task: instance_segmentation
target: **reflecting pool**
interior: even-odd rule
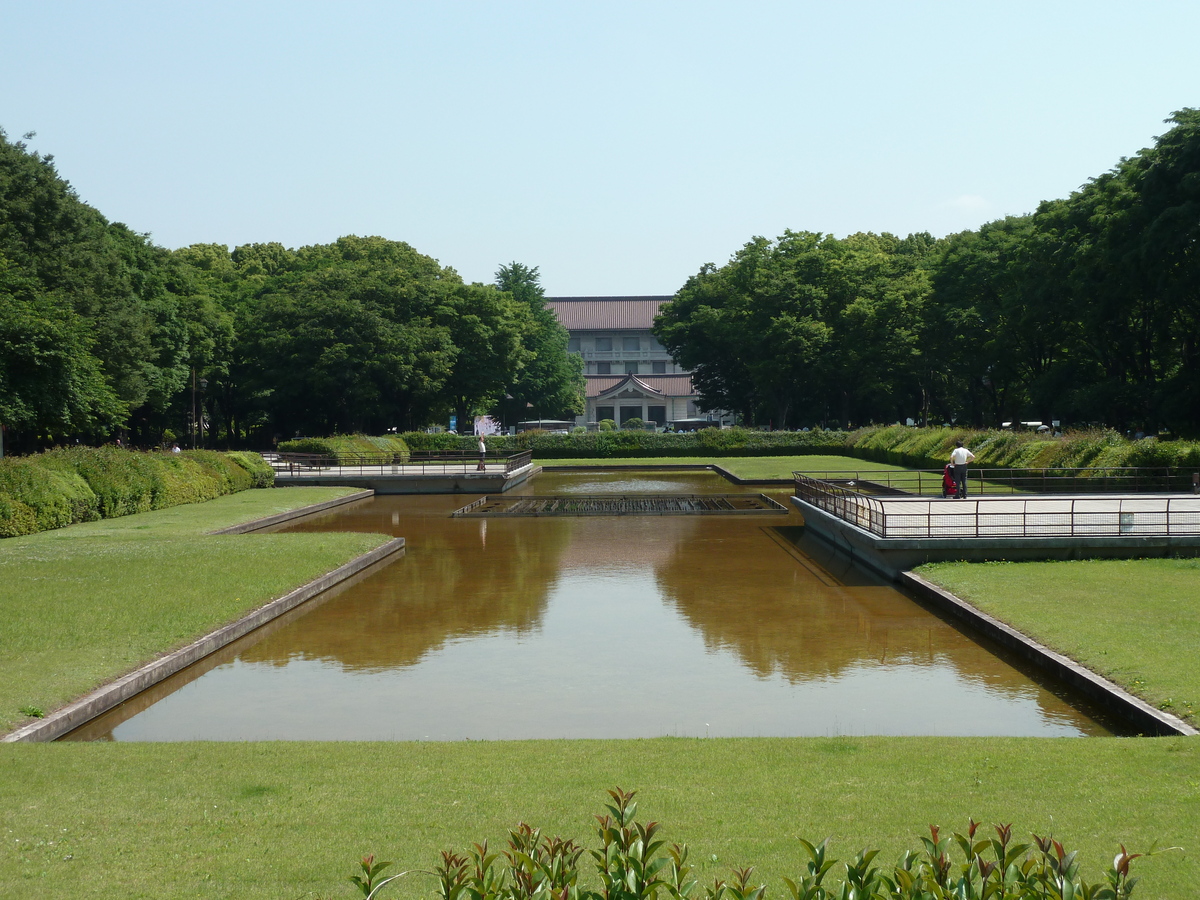
[[[890,586],[853,566],[805,533],[798,512],[782,516],[649,516],[454,519],[449,513],[476,498],[465,495],[378,497],[283,530],[381,532],[406,537],[406,555],[268,626],[70,735],[74,740],[423,740],[844,735],[1091,735],[1111,733],[1094,716]],[[544,473],[517,490],[528,494],[733,493],[741,490],[711,472]],[[787,506],[787,492],[771,494]]]

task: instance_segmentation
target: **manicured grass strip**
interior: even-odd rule
[[[797,456],[721,457],[655,457],[623,459],[600,459],[592,458],[535,460],[535,464],[550,468],[565,466],[601,466],[605,468],[616,468],[673,465],[717,465],[744,479],[779,479],[790,480],[794,471],[809,473],[838,472],[893,472],[906,471],[904,467],[861,460],[843,456],[823,455],[801,455]]]
[[[1200,559],[1144,559],[1140,560],[1106,560],[929,564],[915,571],[1004,622],[1112,680],[1151,703],[1196,725],[1200,718],[1200,668],[1193,663],[1200,643]]]
[[[639,790],[639,819],[663,821],[666,839],[688,843],[704,884],[736,865],[754,865],[775,899],[787,896],[779,878],[802,869],[797,836],[815,840],[832,835],[833,856],[844,860],[864,846],[878,847],[890,865],[934,823],[961,831],[969,815],[984,823],[1013,822],[1014,837],[1051,833],[1079,852],[1085,877],[1100,879],[1121,842],[1134,853],[1154,841],[1186,849],[1135,863],[1144,898],[1191,896],[1200,880],[1200,859],[1194,845],[1200,830],[1200,743],[1190,739],[845,738],[781,739],[418,743],[94,744],[23,745],[0,748],[0,896],[163,898],[222,897],[255,898],[356,896],[346,879],[368,851],[396,863],[392,870],[432,868],[439,848],[463,849],[484,838],[500,850],[508,829],[521,820],[593,846],[593,814],[601,812],[605,787]],[[410,876],[384,897],[430,897],[434,883],[426,876]]]
[[[348,489],[292,488],[249,491],[195,504],[80,525],[0,542],[0,733],[28,721],[22,707],[51,710],[177,646],[182,645],[383,543],[387,536],[368,534],[321,534],[208,536],[207,531],[345,495]]]

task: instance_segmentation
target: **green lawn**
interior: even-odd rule
[[[1200,667],[1194,664],[1200,643],[1200,559],[1147,559],[929,564],[917,572],[1010,625],[1118,683],[1154,705],[1200,725]]]
[[[773,479],[790,480],[794,471],[809,473],[840,472],[893,472],[908,471],[902,467],[860,460],[844,456],[800,455],[796,456],[723,457],[656,457],[621,459],[557,459],[535,460],[536,464],[549,468],[564,466],[602,466],[606,468],[675,465],[718,465],[741,478],[750,479]]]
[[[32,706],[47,712],[169,650],[182,645],[381,544],[385,538],[377,535],[341,534],[209,536],[204,532],[345,495],[348,488],[290,488],[246,491],[204,503],[73,526],[54,531],[0,541],[0,733],[30,720],[19,710]]]
[[[705,883],[734,865],[756,865],[775,899],[787,896],[779,877],[801,871],[800,835],[814,841],[832,835],[834,855],[842,860],[864,846],[879,847],[890,865],[934,822],[961,831],[970,815],[985,823],[1012,822],[1015,837],[1051,833],[1080,854],[1085,878],[1099,880],[1121,842],[1135,852],[1156,841],[1186,849],[1134,863],[1143,878],[1137,897],[1192,897],[1200,880],[1200,743],[1189,739],[1025,739],[826,738],[768,739],[418,743],[67,744],[0,747],[0,896],[49,898],[349,898],[357,895],[346,880],[362,855],[372,852],[402,868],[432,868],[439,848],[463,849],[484,838],[500,849],[507,830],[522,819],[553,833],[592,842],[592,814],[601,812],[605,787],[638,789],[641,820],[662,820],[666,839],[689,843]],[[414,875],[390,896],[431,896],[432,878]]]

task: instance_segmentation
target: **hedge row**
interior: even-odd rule
[[[862,458],[919,468],[936,468],[945,464],[959,439],[976,455],[976,465],[999,468],[1168,467],[1175,468],[1200,468],[1200,442],[1161,441],[1154,437],[1131,441],[1113,431],[1091,430],[1072,432],[1059,436],[1001,430],[969,430],[949,428],[914,428],[895,425],[861,429],[846,436],[847,453]]]
[[[611,459],[639,457],[722,456],[766,456],[820,454],[844,452],[846,434],[841,432],[827,431],[793,432],[757,432],[735,427],[726,429],[710,428],[688,433],[661,433],[637,430],[621,430],[567,434],[533,431],[512,435],[496,435],[487,439],[490,453],[510,453],[531,449],[538,459],[568,458],[588,458]],[[402,436],[414,452],[433,452],[453,450],[475,451],[478,441],[474,437],[449,434],[406,433]]]
[[[53,529],[76,523],[202,501],[254,487],[272,487],[275,473],[257,453],[229,453],[201,450],[172,453],[142,453],[113,447],[91,448],[79,447],[53,450],[34,456],[0,459],[0,537],[9,537]]]
[[[1058,436],[1001,430],[969,430],[949,428],[919,428],[896,425],[864,428],[855,431],[759,432],[739,428],[707,429],[692,433],[658,433],[643,431],[621,431],[562,434],[534,431],[512,436],[500,435],[488,438],[489,450],[500,454],[532,449],[537,459],[578,458],[614,459],[635,457],[726,456],[764,456],[836,454],[918,468],[941,468],[959,438],[975,453],[978,465],[1000,468],[1153,467],[1200,468],[1200,443],[1149,438],[1133,442],[1112,431],[1088,430]],[[403,438],[414,452],[469,451],[476,449],[476,437],[447,434],[406,433]]]
[[[1131,441],[1112,431],[1096,430],[1074,432],[1058,436],[1001,430],[969,430],[950,428],[918,428],[895,425],[864,428],[855,431],[761,432],[739,428],[711,428],[689,433],[656,433],[652,431],[624,430],[563,434],[539,431],[488,437],[489,452],[501,454],[532,450],[537,459],[587,458],[596,459],[749,456],[842,455],[917,468],[941,468],[959,438],[975,453],[978,465],[1000,468],[1154,467],[1200,468],[1200,442],[1145,440]],[[409,432],[399,436],[368,437],[362,435],[299,439],[279,444],[280,451],[318,453],[347,462],[362,455],[452,452],[474,452],[478,446],[476,437],[446,433]]]
[[[407,459],[409,455],[409,447],[404,438],[397,435],[371,436],[357,434],[353,435],[338,435],[322,438],[299,438],[282,442],[278,446],[279,452],[318,454],[333,459],[340,463],[350,463],[361,457],[377,457],[383,454]]]

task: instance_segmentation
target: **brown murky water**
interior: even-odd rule
[[[473,496],[381,497],[291,528],[383,532],[407,538],[406,554],[307,608],[269,626],[69,736],[77,740],[432,740],[680,736],[921,735],[1090,735],[1110,733],[1106,727],[890,586],[858,570],[804,534],[800,516],[720,516],[452,519],[449,514]],[[633,492],[730,493],[739,490],[712,473],[545,473],[519,490],[536,494]]]

